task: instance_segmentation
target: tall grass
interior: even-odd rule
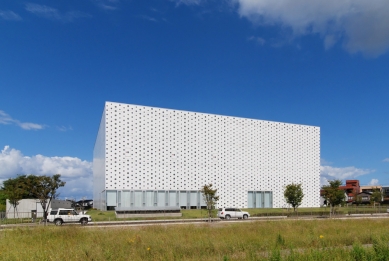
[[[389,252],[387,232],[389,228],[388,220],[384,219],[364,220],[314,220],[310,221],[298,220],[254,222],[224,222],[196,225],[166,225],[135,227],[117,227],[99,228],[91,226],[84,227],[78,226],[15,228],[11,230],[0,230],[0,260],[141,260],[389,260]],[[372,248],[364,248],[364,244],[373,244]]]

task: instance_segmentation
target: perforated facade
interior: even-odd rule
[[[273,207],[278,208],[286,205],[283,195],[285,185],[292,183],[301,183],[305,194],[302,207],[320,207],[320,127],[267,121],[150,107],[110,102],[106,102],[94,150],[94,205],[101,210],[112,207],[124,208],[176,206],[190,208],[198,208],[204,205],[199,191],[204,184],[212,183],[220,195],[219,206],[248,208]]]

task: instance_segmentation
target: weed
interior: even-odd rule
[[[285,240],[280,233],[279,235],[278,233],[276,241],[276,246],[284,246],[285,244]]]

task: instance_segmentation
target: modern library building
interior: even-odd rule
[[[218,207],[263,208],[279,208],[287,206],[283,194],[286,185],[293,183],[302,185],[304,197],[301,207],[320,207],[320,127],[193,112],[111,102],[106,101],[93,153],[94,206],[101,210],[161,209],[180,208],[190,209],[206,207],[199,190],[206,184],[213,184],[219,196]]]

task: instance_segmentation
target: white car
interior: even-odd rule
[[[229,219],[233,218],[244,219],[248,219],[249,216],[250,218],[250,214],[247,212],[243,211],[238,208],[220,208],[219,207],[217,216],[222,219]]]
[[[48,222],[52,222],[56,225],[62,225],[62,223],[81,223],[81,225],[86,225],[87,223],[92,221],[90,215],[81,214],[77,213],[74,209],[70,209],[60,208],[58,209],[51,209],[49,214],[47,218]]]

